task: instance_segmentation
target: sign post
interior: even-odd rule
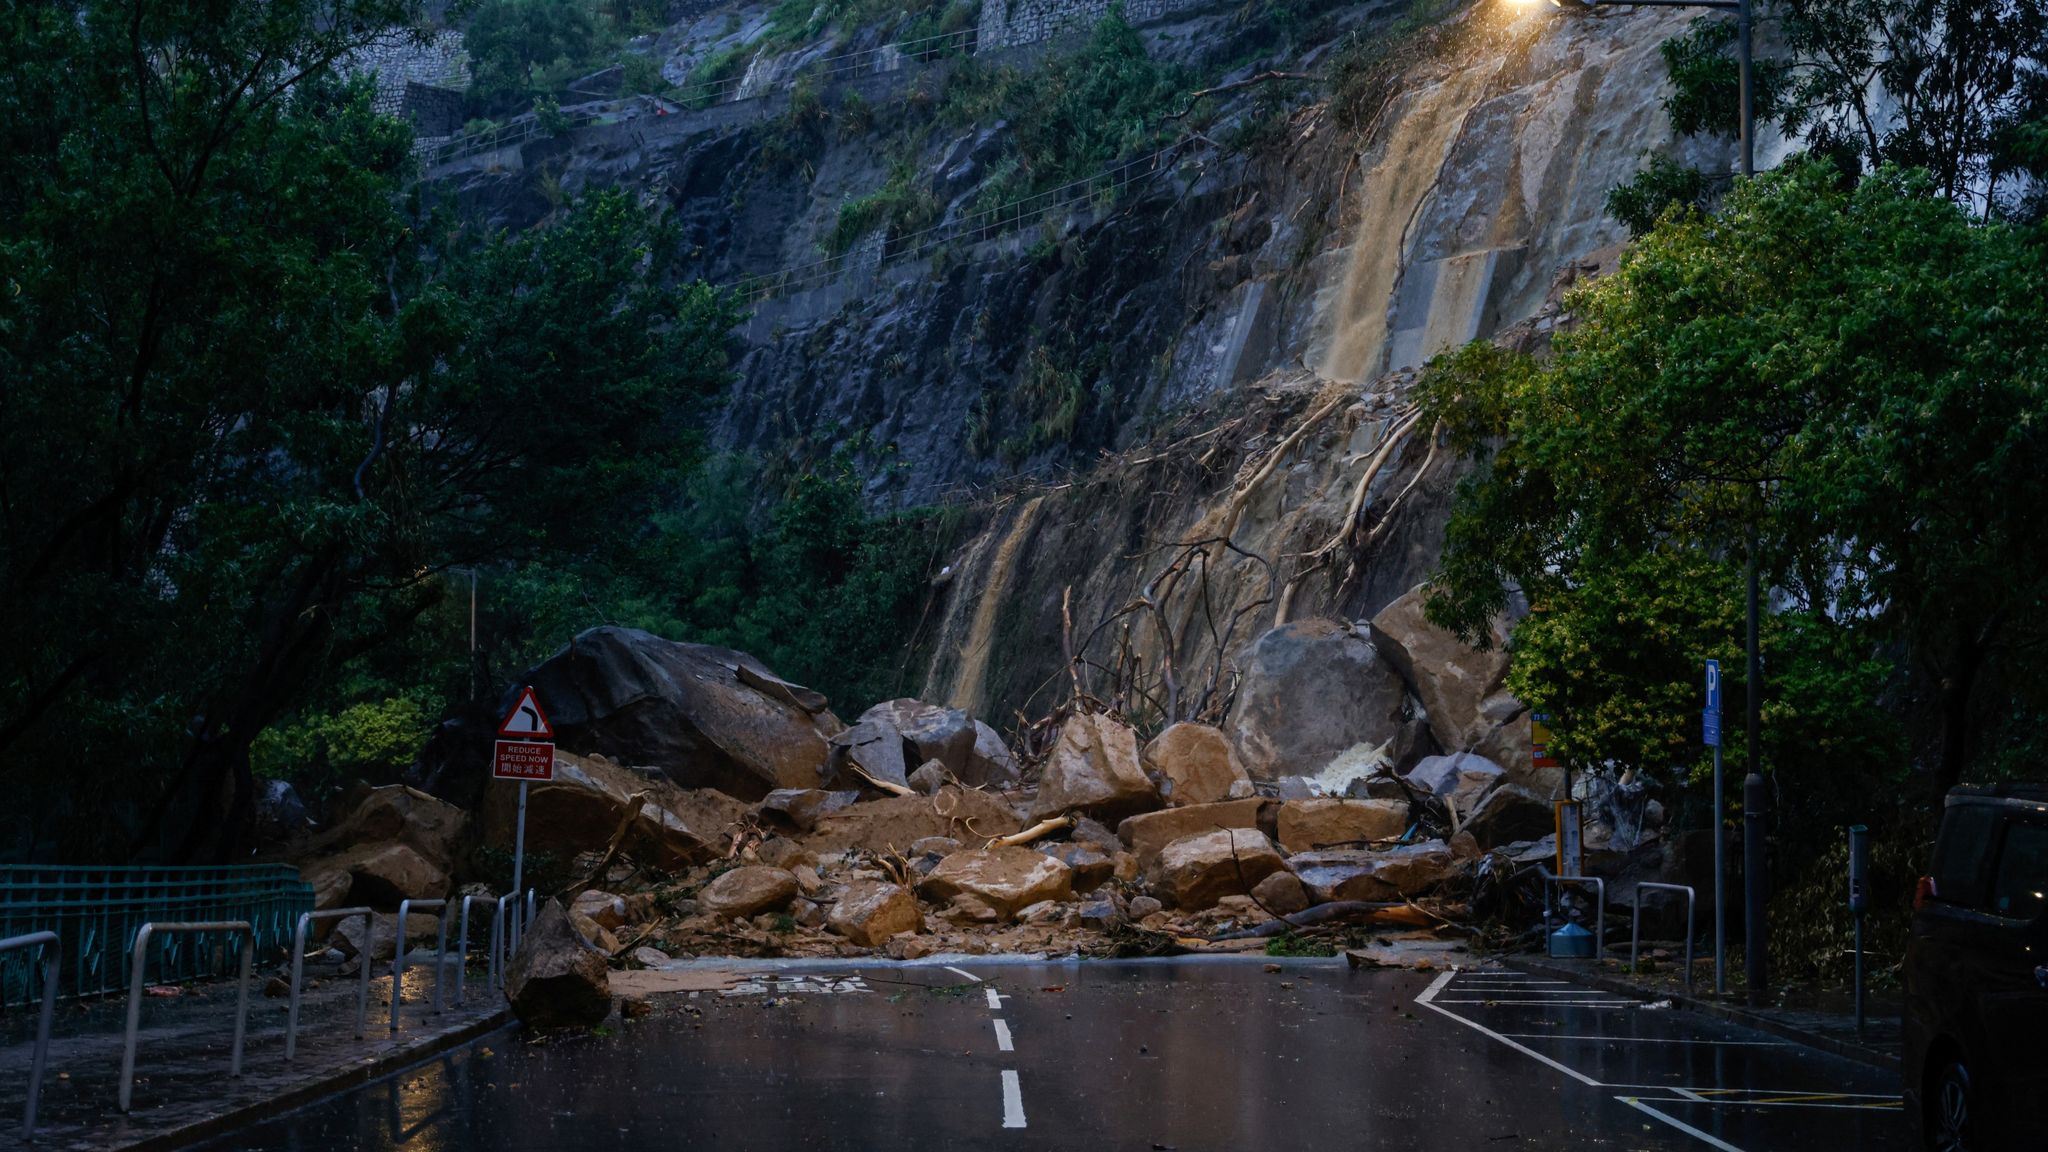
[[[1859,824],[1849,827],[1848,906],[1854,921],[1854,1011],[1858,1035],[1865,1029],[1865,957],[1863,941],[1863,920],[1867,910],[1868,840],[1868,828]]]
[[[524,836],[529,785],[534,780],[551,781],[554,756],[553,731],[531,686],[525,686],[500,726],[494,748],[493,778],[517,780],[519,784],[512,889],[515,909],[523,906],[519,897],[522,885]],[[519,918],[514,914],[513,947],[517,945]]]
[[[1705,662],[1706,702],[1702,715],[1704,743],[1713,749],[1712,816],[1714,882],[1713,887],[1715,937],[1715,990],[1717,997],[1727,994],[1725,953],[1726,906],[1724,896],[1725,872],[1725,822],[1721,735],[1721,678],[1718,660],[1710,659]]]

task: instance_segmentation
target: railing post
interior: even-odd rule
[[[125,1113],[131,1109],[134,1069],[138,1041],[140,1006],[150,940],[156,932],[177,933],[229,932],[239,935],[242,945],[237,1011],[231,1061],[231,1075],[239,1077],[246,1026],[249,981],[253,966],[254,928],[250,921],[216,921],[208,922],[145,923],[139,928],[134,946],[118,1096],[120,1110]]]
[[[44,986],[31,1062],[21,1139],[25,1142],[33,1140],[36,1123],[40,1089],[46,1068],[53,1021],[54,1005],[59,988],[62,969],[62,944],[57,932],[44,930],[0,940],[0,954],[39,946],[43,946]]]

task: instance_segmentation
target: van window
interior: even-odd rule
[[[1986,865],[1999,808],[1991,804],[1950,804],[1945,811],[1934,856],[1932,875],[1935,881],[1937,898],[1943,902],[1973,908],[1981,906],[1984,895]]]
[[[1988,910],[1998,916],[2032,921],[2048,900],[2044,895],[2048,890],[2048,825],[2014,822],[2009,825],[1999,863]]]

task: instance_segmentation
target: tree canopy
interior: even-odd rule
[[[1718,215],[1674,209],[1624,257],[1619,272],[1580,290],[1567,302],[1576,323],[1543,361],[1475,343],[1432,364],[1422,388],[1425,406],[1483,466],[1461,487],[1429,609],[1433,618],[1475,639],[1518,588],[1536,610],[1516,629],[1513,687],[1535,710],[1554,714],[1559,751],[1583,767],[1608,763],[1666,775],[1696,768],[1699,659],[1716,655],[1739,678],[1741,566],[1753,552],[1775,609],[1766,625],[1767,767],[1816,779],[1904,762],[1910,752],[1944,786],[1993,754],[1986,685],[1998,684],[2002,709],[2039,700],[2042,640],[2048,639],[2048,472],[2038,465],[2048,441],[2048,275],[2041,246],[2022,228],[1977,222],[1924,175],[1884,169],[1850,188],[1827,161],[1806,161],[1737,186]],[[1923,749],[1900,745],[1894,704],[1922,701],[1939,736]]]
[[[719,295],[670,276],[664,227],[621,196],[594,196],[529,236],[486,235],[420,208],[405,190],[410,138],[403,125],[371,114],[368,85],[337,78],[334,63],[417,14],[395,0],[272,0],[264,4],[158,4],[97,0],[79,7],[8,3],[0,54],[0,457],[0,743],[39,821],[16,851],[52,845],[73,859],[147,853],[179,858],[234,856],[253,801],[251,743],[325,677],[400,637],[444,597],[450,566],[595,555],[640,535],[697,462],[691,410],[726,381],[724,338],[735,316]]]

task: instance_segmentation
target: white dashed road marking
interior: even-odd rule
[[[1003,1128],[1022,1128],[1027,1127],[1023,1108],[1020,1085],[1017,1072],[1013,1070],[1002,1070],[1003,1097]]]
[[[958,967],[948,966],[946,970],[963,977],[972,982],[982,982],[981,978],[968,971]]]
[[[1006,1022],[1000,1018],[992,1021],[999,1051],[1006,1052],[1013,1052],[1014,1048],[1011,1034]]]
[[[992,1010],[1000,1011],[1002,997],[993,987],[985,989],[987,1000],[987,1006]]]

